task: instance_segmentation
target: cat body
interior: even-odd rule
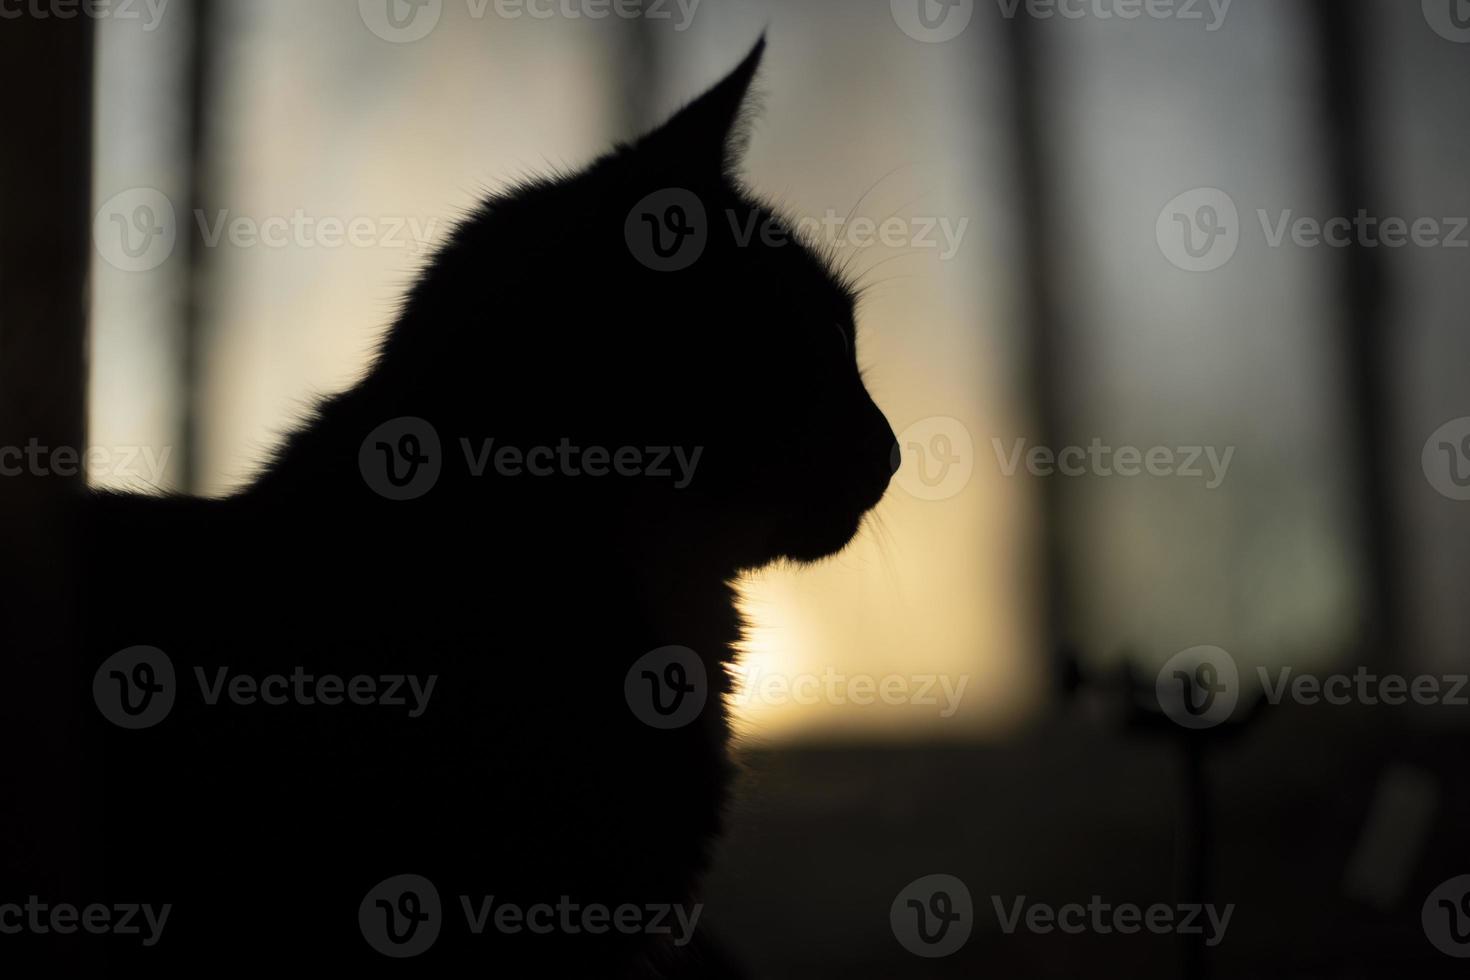
[[[764,42],[732,74],[662,127],[574,174],[532,183],[483,203],[454,233],[419,279],[363,381],[317,406],[251,484],[225,500],[98,493],[89,518],[87,670],[94,670],[90,768],[105,831],[88,845],[109,901],[172,906],[156,944],[108,938],[116,972],[244,974],[283,964],[344,966],[355,974],[457,975],[476,966],[503,976],[671,977],[724,975],[708,943],[697,886],[717,836],[733,770],[724,700],[741,628],[730,583],[739,572],[782,559],[813,561],[844,547],[889,483],[895,443],[856,371],[852,290],[803,244],[738,240],[731,228],[781,220],[734,180],[745,100]],[[665,232],[702,226],[699,255],[670,263]]]

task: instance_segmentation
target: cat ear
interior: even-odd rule
[[[746,58],[725,78],[680,111],[661,127],[645,137],[640,146],[672,157],[682,166],[694,166],[729,173],[738,166],[748,141],[746,111],[750,86],[762,59],[766,42],[763,34]]]

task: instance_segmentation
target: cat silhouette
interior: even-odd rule
[[[157,938],[108,936],[105,958],[118,975],[253,974],[272,966],[345,967],[354,975],[458,975],[473,965],[500,977],[561,975],[606,978],[734,975],[707,937],[698,894],[733,776],[724,699],[741,627],[730,583],[739,573],[781,560],[812,562],[843,549],[885,491],[897,461],[893,431],[866,391],[855,360],[854,290],[782,215],[745,189],[737,175],[764,38],[729,75],[658,128],[575,172],[530,181],[480,202],[426,264],[360,382],[316,404],[245,487],[223,499],[98,493],[90,503],[87,643],[92,786],[103,832],[84,845],[109,903],[170,907]]]

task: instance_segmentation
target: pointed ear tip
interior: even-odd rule
[[[756,41],[751,50],[742,63],[741,68],[753,74],[760,64],[767,46],[767,34],[764,29]]]
[[[766,35],[764,30],[751,49],[725,78],[727,82],[735,83],[741,86],[748,86],[754,77],[762,61],[766,46]]]
[[[734,69],[697,101],[708,99],[711,103],[722,105],[729,116],[722,121],[726,128],[738,125],[740,120],[750,114],[752,97],[751,90],[765,50],[766,38],[763,32],[751,50]]]
[[[751,119],[758,111],[760,95],[751,91],[766,45],[766,35],[763,31],[750,51],[729,74],[677,112],[660,127],[646,134],[637,141],[638,146],[669,145],[680,142],[694,146],[715,147],[724,168],[732,168],[748,141]]]

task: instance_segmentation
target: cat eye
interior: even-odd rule
[[[845,353],[851,353],[851,344],[846,326],[840,320],[834,323],[839,334],[843,347]]]

